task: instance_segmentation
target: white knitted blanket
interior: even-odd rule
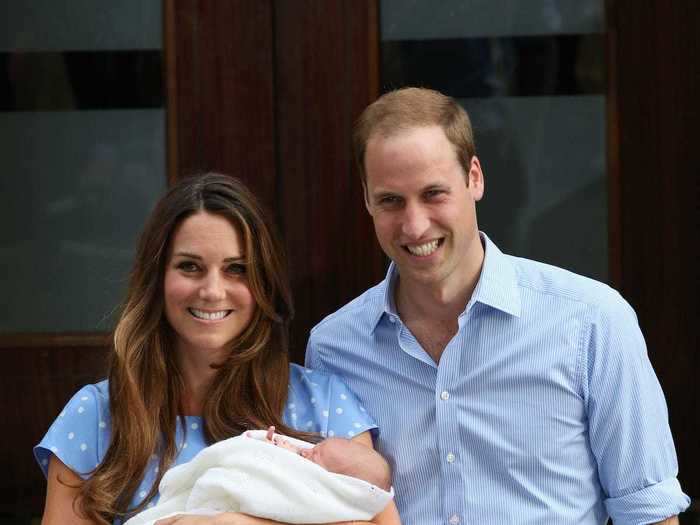
[[[297,454],[264,441],[265,431],[259,430],[219,442],[202,450],[190,461],[169,470],[163,477],[159,486],[160,498],[157,505],[131,518],[125,525],[151,525],[157,520],[177,514],[196,514],[211,515],[223,512],[239,512],[286,523],[332,523],[342,521],[367,521],[383,510],[392,498],[392,494],[362,480],[330,472]],[[311,444],[290,438],[284,438],[298,446],[310,448]]]

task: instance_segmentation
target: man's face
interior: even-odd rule
[[[475,265],[477,272],[481,262],[481,247],[476,220],[475,203],[483,196],[483,176],[478,159],[473,157],[467,175],[459,163],[453,146],[439,126],[412,128],[389,136],[373,135],[368,142],[365,155],[366,185],[366,206],[373,219],[376,235],[383,250],[398,266],[402,283],[413,282],[429,285],[461,286],[472,277]]]

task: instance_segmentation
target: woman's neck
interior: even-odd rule
[[[205,352],[186,352],[179,348],[179,362],[184,384],[184,389],[182,397],[182,408],[184,412],[182,415],[190,415],[201,416],[207,393],[212,383],[217,372],[211,365],[217,362],[211,359],[211,355]]]

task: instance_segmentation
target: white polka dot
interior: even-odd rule
[[[335,434],[336,433],[332,430],[330,430],[329,429],[328,434],[329,437],[333,437]]]
[[[62,411],[60,415],[60,416],[62,419],[65,415],[65,411]]]
[[[291,415],[291,419],[294,420],[298,419],[297,418],[297,414],[296,413],[292,413]]]
[[[359,408],[361,412],[366,412],[365,408],[361,406]]]
[[[355,436],[355,432],[351,430],[347,432],[347,434],[350,438],[351,437]]]
[[[328,410],[324,410],[322,413],[323,417],[328,418],[329,416],[329,412]]]
[[[315,404],[316,402],[316,400],[313,396],[310,400],[311,404]]]
[[[154,474],[157,474],[159,472],[159,468],[157,465],[154,469]]]
[[[47,464],[48,466],[48,459],[43,459],[42,461],[42,465],[46,466]]]
[[[306,426],[309,427],[313,426],[313,421],[310,420],[306,422]]]
[[[80,446],[81,451],[83,451],[83,452],[87,450],[87,448],[88,448],[86,443],[82,443]]]
[[[80,406],[77,411],[79,413],[83,413],[85,411],[84,407]]]
[[[317,383],[311,382],[311,385],[315,387],[318,387],[319,385]]]
[[[343,393],[344,394],[340,394],[340,398],[341,400],[345,400],[347,399],[347,395]]]
[[[306,369],[305,371],[307,374],[311,374],[312,372],[312,370],[311,369]]]
[[[139,494],[139,495],[143,500],[147,494],[147,492],[145,491],[141,491]]]
[[[325,431],[321,431],[320,433],[322,437],[326,437],[326,433]]]
[[[339,407],[337,408],[336,408],[335,412],[337,413],[335,414],[341,415],[343,413],[343,409]]]
[[[188,447],[188,443],[186,441],[183,446],[183,449],[186,449]]]
[[[356,428],[361,428],[362,425],[358,422],[354,422],[353,425]]]
[[[197,423],[192,423],[191,425],[191,429],[196,430],[200,427],[199,426]]]
[[[290,410],[294,410],[295,408],[295,403],[290,403],[288,406]]]
[[[82,396],[81,399],[81,401],[88,401],[88,397],[86,396]]]
[[[58,451],[57,447],[53,446],[50,449],[54,454],[58,452]]]
[[[68,436],[67,436],[69,440],[72,440],[74,438],[75,434],[72,432],[68,433]]]
[[[100,421],[99,424],[99,428],[103,428],[102,429],[106,428],[106,422],[102,421]]]

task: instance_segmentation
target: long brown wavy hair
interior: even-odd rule
[[[250,324],[230,344],[230,352],[225,362],[213,366],[217,371],[206,396],[202,414],[205,439],[210,444],[236,435],[247,429],[260,429],[273,425],[286,434],[298,437],[309,437],[286,426],[281,420],[289,382],[288,325],[294,315],[286,265],[281,244],[269,219],[248,189],[238,179],[218,174],[207,174],[186,179],[173,187],[160,199],[148,220],[139,242],[126,299],[114,333],[109,366],[109,406],[111,417],[111,441],[103,461],[80,487],[78,499],[80,513],[94,522],[103,523],[140,511],[156,494],[161,477],[172,465],[177,452],[175,437],[179,414],[183,414],[183,376],[173,350],[174,336],[164,314],[163,284],[171,237],[177,225],[190,215],[204,211],[225,217],[238,229],[244,241],[248,284],[257,306]],[[135,508],[128,508],[153,453],[160,457],[158,476],[143,502]]]

